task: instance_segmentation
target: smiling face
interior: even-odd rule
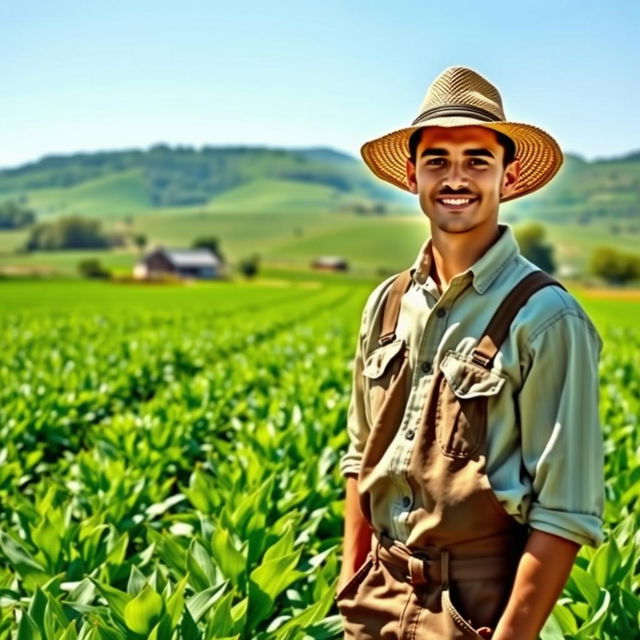
[[[407,177],[411,192],[418,195],[421,208],[431,222],[432,233],[467,233],[479,228],[496,227],[500,198],[513,192],[519,173],[519,163],[516,159],[504,168],[504,147],[499,143],[494,131],[481,126],[462,126],[458,127],[428,127],[421,130],[421,138],[416,150],[415,163],[409,158],[406,165]]]

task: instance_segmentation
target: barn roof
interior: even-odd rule
[[[160,248],[151,253],[158,252],[164,254],[169,261],[176,267],[216,267],[220,266],[221,262],[218,256],[217,256],[207,248],[193,249]]]

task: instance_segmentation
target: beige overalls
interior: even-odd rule
[[[372,548],[365,562],[336,596],[337,606],[344,620],[345,638],[364,640],[442,640],[487,638],[494,630],[509,597],[517,566],[529,532],[503,509],[490,486],[486,472],[487,397],[472,391],[492,381],[491,364],[518,310],[535,291],[547,285],[563,286],[540,270],[524,277],[502,302],[483,333],[470,357],[448,351],[433,377],[407,473],[414,497],[408,523],[411,534],[406,544],[391,538],[372,524],[371,503],[378,489],[370,474],[391,443],[400,424],[407,399],[408,348],[405,343],[377,381],[379,388],[372,393],[374,421],[363,455],[358,481],[361,511],[373,529]],[[380,347],[394,340],[401,300],[410,283],[409,271],[402,271],[390,287],[383,313]]]

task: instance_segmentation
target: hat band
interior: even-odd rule
[[[436,117],[457,116],[470,116],[483,121],[501,121],[501,118],[488,111],[478,107],[462,105],[445,105],[429,109],[420,114],[412,123],[412,126],[430,118]]]

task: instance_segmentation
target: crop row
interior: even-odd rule
[[[357,320],[366,289],[334,287],[250,298],[229,288],[212,309],[201,303],[169,310],[151,307],[123,312],[11,313],[1,320],[6,343],[0,362],[0,638],[36,639],[179,640],[205,639],[268,640],[327,639],[341,637],[340,620],[333,603],[342,531],[343,482],[336,464],[347,443],[345,425]],[[568,584],[545,629],[543,640],[634,637],[640,619],[638,514],[639,394],[636,372],[640,366],[637,332],[606,331],[601,384],[602,419],[606,437],[607,541],[597,550],[582,548]]]

